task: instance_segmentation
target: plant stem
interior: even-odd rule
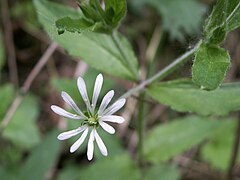
[[[147,86],[157,80],[161,80],[166,77],[166,76],[170,74],[180,67],[189,60],[190,57],[195,53],[199,46],[199,42],[195,47],[181,56],[176,59],[170,64],[163,69],[158,72],[150,78],[144,81],[135,87],[131,89],[121,96],[120,98],[126,98],[142,90]]]
[[[235,140],[233,146],[232,154],[228,170],[227,177],[226,179],[231,180],[235,178],[233,178],[234,172],[234,167],[236,163],[239,149],[240,139],[240,112],[239,112],[237,124],[237,127],[235,136]]]
[[[145,92],[141,93],[139,97],[140,97],[140,99],[138,105],[138,115],[137,124],[138,140],[138,161],[139,167],[142,167],[143,165],[143,146],[144,130],[144,103],[145,105],[144,101],[145,93],[143,93]]]
[[[125,51],[124,50],[122,44],[121,45],[120,40],[118,36],[118,32],[117,31],[113,31],[113,33],[111,35],[113,41],[116,46],[124,59],[123,58],[124,62],[123,63],[128,67],[131,72],[135,77],[135,78],[139,78],[139,76],[137,72],[133,66],[132,67],[132,63],[129,62],[128,58],[129,58]]]

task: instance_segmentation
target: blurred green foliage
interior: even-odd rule
[[[156,164],[161,162],[166,161],[181,153],[185,151],[191,147],[198,144],[202,142],[211,136],[214,131],[212,130],[218,128],[222,125],[216,121],[212,121],[209,119],[204,117],[190,116],[188,117],[182,118],[177,119],[170,123],[163,125],[155,126],[148,135],[145,140],[145,144],[144,149],[146,158],[151,162]]]
[[[232,119],[233,120],[228,120],[220,122],[222,123],[221,128],[217,128],[219,129],[213,134],[208,142],[203,148],[201,152],[204,160],[208,162],[214,167],[220,170],[227,170],[227,169],[229,165],[232,152],[232,146],[234,142],[234,138],[236,126],[236,121]],[[238,155],[237,161],[240,162],[240,158]]]
[[[33,147],[39,143],[40,141],[40,135],[38,131],[37,124],[36,120],[39,114],[39,109],[36,98],[32,96],[26,96],[23,101],[22,103],[15,113],[11,121],[6,128],[3,133],[3,137],[7,139],[13,143],[15,145],[23,149],[29,149]]]
[[[206,6],[198,1],[196,0],[180,0],[182,1],[176,0],[133,0],[129,2],[132,3],[132,6],[136,7],[143,12],[143,8],[145,4],[156,10],[161,17],[162,28],[166,31],[170,33],[170,37],[173,39],[176,39],[183,42],[185,39],[186,34],[191,35],[198,33],[201,29],[201,25],[203,21],[204,14],[206,13]]]

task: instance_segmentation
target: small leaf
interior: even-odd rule
[[[180,80],[176,81],[170,81],[165,83],[161,83],[150,86],[147,91],[150,96],[158,101],[163,104],[169,106],[175,110],[182,112],[194,112],[201,115],[209,115],[213,114],[220,115],[227,115],[229,112],[239,110],[240,108],[240,95],[239,97],[240,89],[240,84],[236,83],[237,84],[229,84],[223,85],[218,89],[214,91],[207,91],[200,89],[189,80]]]
[[[26,149],[31,148],[40,142],[40,137],[37,126],[36,122],[38,115],[39,110],[36,99],[32,96],[26,96],[22,103],[17,110],[14,115],[7,127],[3,132],[3,137],[9,140],[14,144],[19,147],[23,149]]]
[[[212,134],[214,129],[215,129],[219,126],[217,121],[211,121],[208,119],[202,117],[190,116],[185,118],[175,120],[167,124],[155,126],[148,135],[145,140],[144,151],[145,157],[151,162],[155,164],[161,162],[166,161],[179,154],[189,149],[193,146],[198,144],[207,138]]]
[[[197,52],[195,57],[194,62],[192,69],[192,76],[194,83],[195,83],[203,88],[203,89],[212,90],[216,89],[222,82],[225,76],[225,75],[230,63],[230,57],[227,51],[217,46],[208,44],[202,43],[199,48]]]
[[[143,174],[144,174],[144,176],[143,180],[155,180],[153,179],[162,180],[176,180],[180,179],[180,175],[176,167],[171,165],[163,164],[159,164],[154,166],[146,168],[145,170]]]
[[[103,34],[91,32],[88,32],[80,34],[67,32],[61,35],[58,35],[57,28],[54,24],[58,19],[63,18],[67,16],[74,19],[77,19],[84,16],[79,12],[70,8],[43,0],[34,0],[34,3],[39,15],[39,19],[47,33],[50,35],[52,39],[58,42],[60,46],[61,46],[67,50],[69,54],[75,57],[79,57],[86,62],[91,66],[101,71],[105,72],[114,76],[135,81],[138,79],[138,75],[131,70],[125,63],[124,65],[125,59],[118,49],[110,36]],[[136,57],[131,46],[124,47],[127,41],[125,37],[118,35],[122,37],[120,43],[124,48],[128,55],[127,59],[132,65],[131,67],[134,67],[134,72],[138,72],[138,65]]]
[[[220,128],[209,139],[209,141],[202,149],[201,153],[205,161],[208,162],[214,167],[221,170],[227,170],[228,167],[230,162],[234,140],[236,128],[236,121],[238,120],[233,120],[229,119],[231,120],[226,120],[222,122],[218,122],[222,124]],[[238,163],[240,159],[240,158],[238,158]]]
[[[59,152],[60,148],[60,144],[56,137],[57,137],[58,132],[54,131],[53,131],[45,137],[44,141],[37,147],[32,152],[29,156],[26,162],[24,163],[20,172],[20,175],[21,179],[28,180],[32,180],[34,176],[34,180],[41,180],[46,179],[47,174],[51,169],[56,162]]]

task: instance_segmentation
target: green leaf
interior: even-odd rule
[[[146,0],[142,0],[146,4],[150,6],[158,11],[162,18],[162,25],[164,29],[165,30],[169,32],[172,39],[177,39],[181,41],[185,40],[184,39],[184,35],[187,34],[194,34],[198,32],[202,22],[204,14],[205,14],[206,10],[206,6],[199,2],[195,0]],[[138,1],[140,0],[135,0]]]
[[[7,127],[4,131],[3,133],[3,137],[9,140],[14,144],[19,147],[26,149],[31,148],[36,145],[40,142],[40,137],[37,126],[36,121],[39,114],[39,110],[36,98],[32,96],[28,96],[26,97],[25,97],[22,103],[17,110],[14,115]]]
[[[209,141],[202,149],[201,153],[203,157],[204,160],[208,162],[214,167],[221,170],[227,170],[228,167],[230,162],[234,140],[236,128],[236,120],[226,120],[222,122],[218,122],[222,124],[220,128],[212,136],[209,140]],[[238,159],[238,163],[240,159],[240,157],[239,156]]]
[[[180,179],[180,175],[176,167],[171,165],[167,165],[159,164],[161,165],[156,165],[148,168],[144,171],[144,175],[143,180],[155,180],[153,179],[162,180],[176,180]]]
[[[125,16],[126,14],[127,9],[127,5],[126,0],[106,0],[104,1],[105,3],[106,8],[105,6],[106,15],[108,19],[111,19],[111,24],[113,27],[117,27]]]
[[[0,87],[0,97],[1,101],[0,106],[0,123],[4,117],[9,106],[13,100],[14,96],[14,90],[13,86],[9,84],[6,84]]]
[[[37,147],[35,148],[29,156],[27,160],[24,164],[21,171],[20,175],[21,179],[28,180],[32,180],[34,176],[34,180],[41,180],[46,179],[47,174],[55,164],[56,163],[60,148],[60,144],[56,137],[57,137],[58,132],[57,131],[53,131],[45,137],[44,141]]]
[[[212,43],[219,44],[224,40],[226,33],[231,31],[239,27],[240,25],[240,4],[239,0],[218,0],[216,4],[213,9],[212,13],[211,14],[206,22],[204,30],[205,37],[207,41]]]
[[[95,180],[100,178],[106,180],[113,180],[111,179],[118,180],[136,180],[140,179],[140,173],[133,161],[127,154],[122,153],[117,156],[112,157],[105,160],[98,161],[95,163],[86,168],[80,168],[79,171],[79,175],[78,179],[82,179]]]
[[[5,63],[5,51],[3,41],[2,35],[0,30],[0,72],[2,68]]]
[[[33,0],[39,16],[39,20],[53,40],[58,41],[59,45],[66,49],[70,55],[80,58],[85,61],[91,66],[101,71],[105,72],[114,76],[123,78],[125,79],[134,80],[138,79],[136,73],[133,73],[129,66],[125,65],[125,59],[119,51],[111,37],[107,35],[98,33],[90,32],[80,33],[82,34],[67,32],[61,35],[58,35],[57,28],[54,24],[59,19],[67,16],[71,18],[76,19],[82,17],[82,14],[75,10],[54,3],[48,2],[44,0]],[[122,36],[120,44],[121,43],[128,55],[128,59],[131,63],[134,68],[134,71],[137,72],[138,67],[137,60],[131,47],[129,46],[125,47],[127,40]]]
[[[194,62],[192,69],[192,76],[194,83],[195,83],[203,88],[203,89],[212,90],[216,89],[222,82],[225,76],[227,70],[230,64],[230,57],[227,51],[217,46],[208,44],[202,43],[199,48],[197,52],[195,57]]]
[[[189,80],[179,80],[177,81],[171,81],[169,82],[156,84],[149,87],[147,91],[150,96],[158,101],[163,104],[169,106],[175,110],[182,112],[194,112],[198,114],[205,115],[209,115],[213,114],[220,115],[227,115],[229,112],[239,110],[240,108],[240,95],[239,97],[240,89],[240,84],[229,84],[223,85],[218,89],[214,91],[206,91],[200,89]]]
[[[155,163],[166,161],[179,154],[187,150],[193,146],[198,144],[207,138],[213,133],[213,129],[216,129],[219,125],[217,121],[211,121],[208,119],[201,117],[190,116],[185,118],[175,120],[167,124],[155,126],[148,135],[145,140],[144,151],[145,156],[150,162]]]

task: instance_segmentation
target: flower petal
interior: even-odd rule
[[[88,133],[88,129],[90,128],[85,127],[85,129],[83,133],[79,139],[71,146],[70,151],[72,153],[76,151],[81,145],[84,141]]]
[[[93,95],[92,100],[92,112],[93,112],[96,106],[97,102],[102,86],[103,82],[103,78],[102,74],[99,74],[96,79],[94,87]]]
[[[77,81],[78,88],[81,95],[83,99],[83,100],[85,103],[87,107],[87,109],[91,111],[92,107],[91,109],[90,103],[87,92],[86,87],[85,81],[80,77],[79,77]]]
[[[107,115],[109,116],[104,116],[100,118],[100,120],[107,122],[119,123],[119,124],[124,122],[125,120],[123,117],[114,115]]]
[[[107,149],[101,138],[97,132],[95,128],[93,131],[94,131],[94,135],[99,148],[101,153],[103,154],[101,155],[107,156],[108,154]]]
[[[59,134],[57,138],[60,140],[65,140],[77,135],[78,134],[85,130],[87,127],[86,126],[82,126],[76,129],[61,133],[62,134]]]
[[[81,116],[85,118],[87,118],[78,107],[74,101],[73,100],[68,93],[64,92],[62,92],[61,95],[64,101],[74,110],[76,111],[74,112],[76,112]]]
[[[99,121],[100,126],[106,131],[111,134],[114,134],[115,133],[115,129],[113,127],[102,121]]]
[[[92,131],[89,138],[87,152],[87,156],[88,160],[92,160],[93,156],[94,148],[94,142],[93,144],[94,140],[94,132],[92,129]]]
[[[98,112],[99,116],[101,116],[103,112],[106,108],[110,102],[114,95],[114,90],[112,90],[108,92],[104,97],[99,108]]]
[[[123,107],[126,102],[126,99],[120,99],[117,101],[112,105],[105,110],[102,114],[103,116],[108,115],[112,115],[113,114]]]
[[[55,113],[61,116],[72,119],[83,119],[83,118],[75,114],[70,113],[63,109],[55,105],[52,105],[51,108]]]

